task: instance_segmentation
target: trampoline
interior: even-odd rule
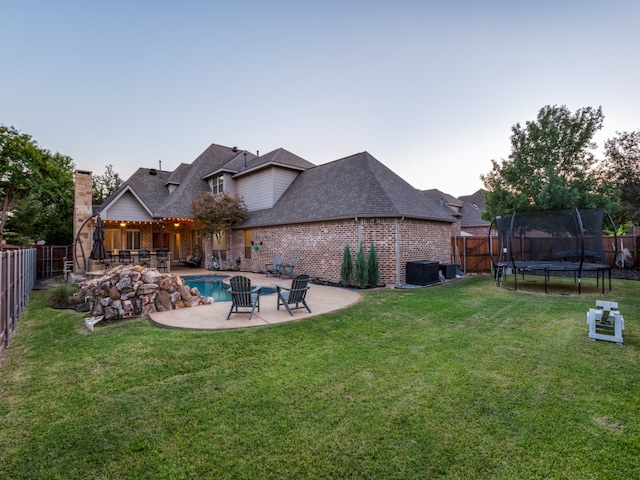
[[[616,250],[611,261],[607,262],[604,250],[603,227],[608,224],[613,232],[617,230],[610,215],[603,209],[575,209],[571,210],[553,210],[530,212],[516,212],[506,215],[498,215],[492,221],[489,232],[490,255],[497,285],[502,286],[505,277],[511,268],[514,278],[514,283],[517,290],[517,277],[520,272],[523,276],[527,272],[544,276],[544,287],[546,292],[550,276],[566,276],[572,274],[578,285],[578,292],[581,293],[581,278],[594,275],[598,286],[602,277],[602,290],[604,294],[605,276],[608,272],[610,291],[611,289],[611,273],[617,254]],[[492,235],[497,237],[497,252],[493,251]]]

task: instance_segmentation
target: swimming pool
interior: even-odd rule
[[[231,301],[231,297],[227,290],[230,287],[222,281],[230,276],[226,275],[195,275],[193,276],[182,276],[186,284],[191,288],[197,288],[199,291],[201,296],[212,297],[215,302],[220,302]],[[276,288],[263,287],[261,291],[261,295],[276,294]]]

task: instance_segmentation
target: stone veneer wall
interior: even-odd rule
[[[84,273],[85,259],[81,257],[84,249],[84,255],[87,259],[91,251],[91,240],[90,235],[91,229],[88,225],[80,231],[85,221],[91,217],[93,213],[92,206],[92,171],[76,170],[75,175],[74,200],[74,247],[73,251],[74,255],[74,273],[78,274]],[[81,248],[75,241],[79,234]]]
[[[241,269],[245,271],[263,272],[266,264],[271,263],[275,256],[282,256],[286,264],[292,257],[298,258],[294,272],[306,273],[315,278],[337,282],[340,278],[340,269],[344,247],[347,242],[354,260],[361,240],[367,256],[372,240],[375,246],[380,268],[380,282],[386,284],[404,283],[406,279],[406,262],[413,260],[430,260],[445,263],[451,262],[451,223],[409,219],[391,218],[370,219],[366,218],[303,224],[257,228],[251,230],[253,242],[263,242],[258,251],[252,251],[251,260],[244,257],[244,230],[237,230],[230,235],[229,250],[230,258],[242,257]]]

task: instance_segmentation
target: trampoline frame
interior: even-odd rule
[[[529,237],[520,235],[515,242],[514,227],[518,212],[511,213],[508,232],[499,232],[497,220],[507,216],[497,216],[493,219],[489,229],[489,253],[496,283],[502,286],[502,280],[506,274],[506,269],[510,267],[513,271],[515,288],[517,291],[517,281],[518,273],[522,273],[523,279],[526,272],[541,272],[544,277],[544,289],[547,294],[550,276],[560,277],[565,275],[553,275],[554,272],[566,272],[573,273],[574,280],[578,285],[578,291],[580,295],[583,273],[594,271],[598,287],[600,283],[600,276],[602,276],[602,294],[605,287],[605,275],[608,271],[609,285],[611,291],[611,272],[618,254],[616,229],[612,218],[606,210],[598,209],[583,209],[582,211],[597,211],[602,212],[603,223],[608,220],[612,227],[615,239],[613,260],[610,264],[606,263],[604,251],[598,252],[585,250],[584,228],[579,208],[571,210],[530,212],[521,212],[521,215],[534,217],[537,212],[541,219],[550,213],[571,215],[575,223],[574,227],[578,235],[575,239],[577,243],[574,250],[556,252],[551,254],[551,258],[544,260],[532,260],[526,258],[524,247],[525,242]],[[498,252],[493,251],[492,237],[496,237],[497,231],[498,245]],[[516,259],[515,245],[520,245],[520,260]],[[602,236],[602,226],[598,235]],[[572,240],[569,236],[563,240]]]

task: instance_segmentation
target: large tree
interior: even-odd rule
[[[92,200],[93,204],[99,205],[103,203],[105,199],[115,191],[124,181],[119,177],[118,173],[114,171],[113,166],[110,164],[105,167],[105,173],[101,175],[94,175],[92,179],[92,187],[93,195]]]
[[[481,177],[487,191],[483,218],[490,219],[498,214],[519,211],[573,208],[610,208],[613,200],[613,195],[609,184],[603,179],[593,152],[596,147],[593,138],[596,132],[602,128],[603,116],[601,108],[595,109],[590,107],[579,109],[574,114],[565,106],[545,106],[539,111],[536,121],[527,121],[523,128],[518,122],[512,127],[511,144],[511,153],[507,159],[500,162],[492,159],[492,171]]]
[[[57,153],[53,154],[39,146],[29,135],[23,134],[12,127],[0,126],[0,199],[1,203],[0,222],[0,240],[5,238],[7,227],[11,228],[12,238],[20,242],[43,240],[53,244],[62,241],[67,244],[72,242],[73,188],[73,174],[74,164],[70,158]]]
[[[617,132],[617,136],[605,142],[605,169],[606,175],[613,183],[620,196],[620,204],[615,216],[617,223],[622,224],[628,223],[640,225],[640,131],[633,132]]]
[[[217,240],[218,254],[218,258],[222,258],[221,253],[221,247],[223,236],[231,230],[231,226],[235,223],[244,220],[248,215],[248,210],[242,198],[238,196],[232,196],[226,192],[218,194],[214,194],[209,192],[205,192],[200,195],[195,197],[191,203],[191,211],[194,219],[201,224],[206,232],[214,235]]]

